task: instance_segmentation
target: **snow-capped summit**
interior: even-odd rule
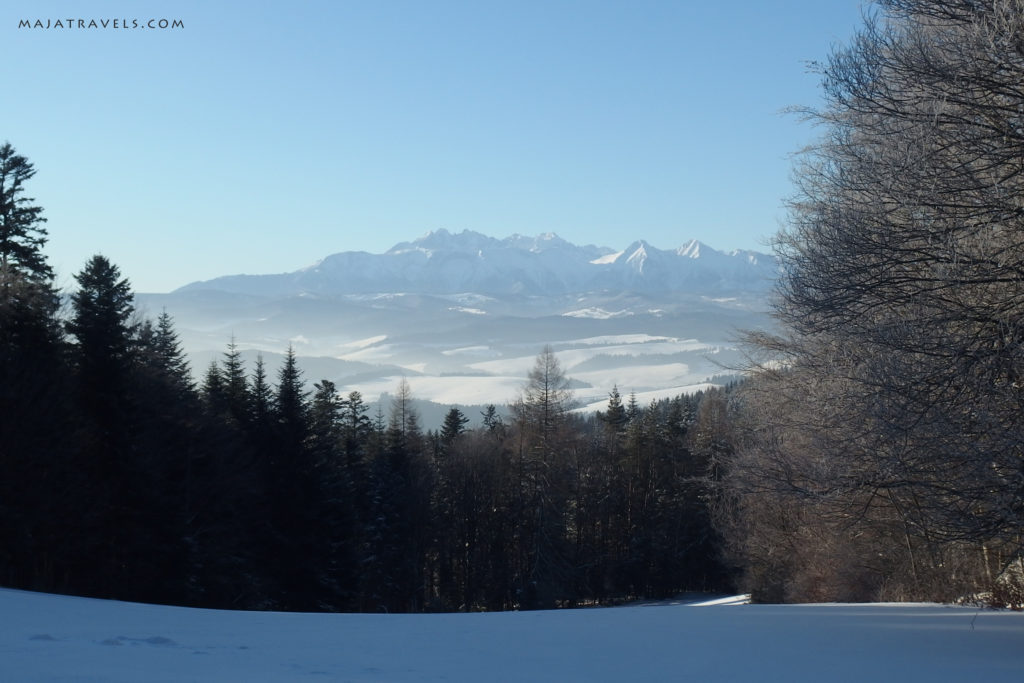
[[[690,241],[678,249],[677,252],[679,256],[691,258],[700,258],[702,249],[707,247],[695,239]]]
[[[429,255],[438,251],[475,252],[494,247],[499,241],[478,232],[467,230],[454,234],[443,228],[435,231],[431,231],[411,242],[404,242],[397,244],[388,250],[387,254],[399,254],[410,251],[418,251]]]
[[[470,292],[488,296],[517,295],[549,296],[596,291],[615,291],[658,294],[681,292],[691,294],[716,294],[747,291],[763,292],[769,288],[778,270],[774,256],[747,251],[720,252],[693,239],[675,251],[659,249],[640,239],[620,251],[592,245],[577,246],[550,232],[533,237],[516,234],[501,240],[473,231],[451,232],[440,228],[412,241],[399,243],[383,254],[343,252],[328,256],[310,267],[291,273],[259,276],[238,275],[185,285],[184,290],[210,289],[252,294],[290,295],[306,292],[328,295],[390,293],[452,294]]]

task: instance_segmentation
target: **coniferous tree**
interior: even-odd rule
[[[355,509],[353,503],[353,487],[343,448],[342,424],[344,405],[333,382],[322,380],[314,385],[315,390],[310,408],[309,449],[314,463],[316,484],[320,491],[322,504],[317,521],[322,534],[320,539],[324,561],[323,593],[319,600],[338,609],[350,608],[355,597],[358,569],[356,561],[357,543]]]
[[[428,430],[427,439],[432,457],[432,473],[434,481],[430,491],[430,514],[432,546],[428,552],[428,570],[435,594],[432,598],[436,606],[451,610],[459,607],[465,599],[465,578],[464,553],[459,553],[459,544],[472,543],[470,532],[460,528],[468,525],[460,507],[469,504],[470,509],[475,508],[471,499],[474,493],[471,486],[466,486],[469,466],[464,460],[452,462],[456,452],[456,444],[466,433],[465,426],[468,420],[458,408],[453,407],[447,412],[439,434]]]
[[[240,349],[239,350],[233,336],[224,355],[221,366],[223,391],[227,409],[231,417],[239,426],[247,425],[252,413],[251,398]]]
[[[428,591],[423,571],[427,542],[430,482],[423,451],[423,435],[420,430],[418,414],[413,407],[408,382],[403,379],[392,402],[390,418],[379,450],[374,454],[370,472],[370,514],[366,534],[367,552],[362,591],[367,608],[373,611],[414,611],[421,609]]]
[[[23,196],[25,182],[31,179],[36,172],[33,164],[17,153],[9,143],[4,143],[0,148],[0,271],[13,275],[20,275],[30,282],[49,286],[54,274],[41,251],[47,240],[47,231],[41,226],[46,220],[42,215],[42,208],[32,204],[34,199]]]
[[[161,374],[179,384],[184,388],[191,388],[193,384],[190,375],[189,364],[178,335],[174,329],[172,317],[164,310],[158,318],[153,337],[153,348],[156,365]]]
[[[320,473],[309,447],[310,414],[306,390],[293,348],[289,347],[279,373],[274,403],[274,436],[267,469],[271,537],[267,539],[268,560],[276,585],[276,599],[280,608],[292,610],[316,610],[328,582],[329,550],[325,525],[325,492],[318,477]]]
[[[71,354],[75,374],[78,457],[88,482],[84,489],[93,501],[83,518],[91,525],[87,535],[97,546],[83,556],[82,574],[93,574],[92,590],[110,597],[128,597],[135,583],[130,563],[141,554],[136,544],[141,535],[140,470],[129,435],[135,427],[133,397],[130,390],[130,369],[134,327],[132,323],[133,297],[128,281],[122,277],[118,268],[102,255],[93,256],[75,277],[80,287],[71,297],[72,315],[66,326],[76,341]]]
[[[621,398],[617,385],[614,385],[611,394],[610,392],[607,410],[598,416],[607,427],[611,434],[618,436],[622,435],[629,420],[629,414],[626,408],[623,404]],[[630,398],[635,401],[635,395]]]
[[[146,541],[139,544],[142,555],[135,559],[138,599],[178,604],[195,602],[198,587],[193,573],[202,562],[195,536],[196,465],[206,457],[199,397],[189,375],[188,365],[169,315],[164,311],[154,325],[149,319],[141,323],[135,341],[134,361],[128,380],[128,393],[132,398],[132,422],[128,437],[133,459],[138,461],[138,478],[135,484],[140,490],[135,507],[145,519],[142,529]]]
[[[0,317],[0,340],[9,355],[14,344],[23,350],[35,345],[51,347],[61,334],[55,321],[59,300],[52,283],[53,272],[41,250],[48,239],[41,207],[32,203],[36,200],[24,196],[25,183],[37,173],[32,163],[17,153],[9,143],[0,146]]]
[[[47,590],[68,589],[64,562],[78,532],[61,510],[60,502],[78,490],[79,483],[67,463],[71,445],[68,441],[70,412],[68,378],[62,356],[62,328],[57,315],[59,300],[52,283],[53,273],[42,252],[46,236],[41,208],[24,196],[25,184],[35,173],[34,167],[7,143],[0,147],[0,472],[0,581],[7,585]]]
[[[564,520],[569,494],[569,436],[566,430],[568,414],[572,399],[569,383],[552,348],[546,346],[537,357],[528,377],[521,399],[516,406],[520,436],[520,554],[520,591],[523,605],[530,608],[554,607],[557,598],[568,593],[567,586],[571,583],[566,532]]]
[[[250,434],[261,440],[269,438],[274,405],[273,391],[267,380],[264,360],[262,354],[258,354],[249,389],[249,400],[250,414],[248,422],[250,426]]]
[[[465,432],[465,426],[470,421],[457,407],[453,407],[447,412],[439,437],[441,442],[446,446],[450,446],[455,439]]]
[[[284,364],[279,372],[275,404],[276,418],[281,442],[285,452],[299,452],[308,428],[308,408],[306,402],[307,393],[293,348],[289,345]]]
[[[226,409],[225,392],[221,371],[216,359],[212,359],[204,375],[201,387],[201,393],[204,399],[208,412],[212,415],[220,415],[222,410]]]

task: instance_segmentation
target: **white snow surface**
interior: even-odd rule
[[[668,602],[617,608],[478,614],[395,615],[311,614],[212,611],[104,601],[0,589],[0,680],[33,683],[284,681],[446,681],[450,683],[488,681],[572,682],[633,681],[707,681],[866,682],[1018,680],[1024,668],[1024,613],[920,604],[814,605],[782,606]]]
[[[634,315],[634,313],[626,310],[614,311],[608,311],[604,309],[596,307],[587,307],[589,308],[580,309],[566,312],[562,314],[565,317],[585,318],[603,320]]]
[[[339,345],[340,348],[349,349],[354,349],[358,350],[367,348],[380,343],[387,339],[387,335],[377,335],[371,337],[350,342]]]

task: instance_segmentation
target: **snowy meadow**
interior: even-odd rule
[[[498,613],[409,615],[303,614],[203,610],[114,602],[0,589],[0,680],[28,682],[341,681],[914,681],[1016,680],[1024,671],[1024,617],[1023,613],[921,604],[800,605],[748,605],[681,601],[615,608]]]

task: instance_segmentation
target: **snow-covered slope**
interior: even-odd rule
[[[487,295],[558,295],[594,291],[631,291],[648,293],[685,292],[692,294],[718,294],[748,290],[763,291],[770,286],[778,267],[773,256],[741,251],[724,253],[693,240],[677,250],[661,250],[639,240],[620,252],[592,245],[576,246],[550,233],[534,237],[517,235],[501,240],[468,230],[456,235],[440,229],[412,242],[402,242],[385,253],[339,252],[297,272],[273,275],[233,275],[187,285],[178,291],[215,290],[249,294],[282,296],[309,293],[333,295],[408,292],[424,294],[451,294],[470,292]]]
[[[22,683],[94,682],[121,683],[323,681],[446,681],[450,683],[490,681],[567,682],[677,681],[884,682],[927,681],[931,683],[1018,680],[1024,668],[1024,614],[924,605],[689,606],[680,602],[618,608],[478,614],[380,615],[269,613],[196,610],[0,590],[0,680]]]

